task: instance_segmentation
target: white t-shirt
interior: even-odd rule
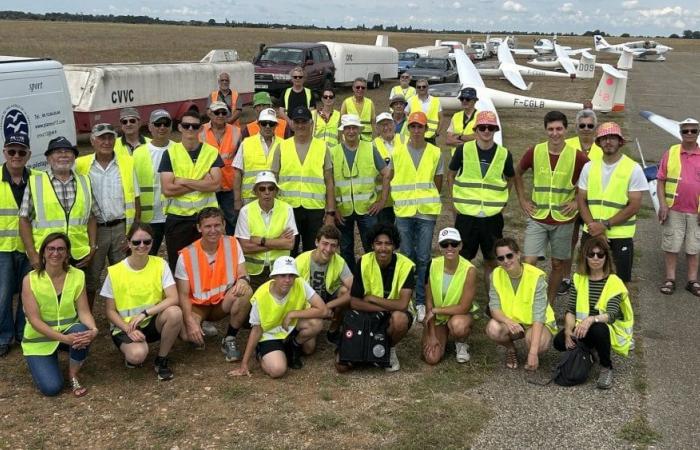
[[[165,221],[164,205],[161,198],[162,189],[161,188],[160,175],[156,172],[154,175],[154,194],[153,217],[150,223],[164,223]],[[152,141],[147,144],[150,155],[151,156],[152,164],[155,170],[159,167],[164,153],[173,145],[173,141],[168,141],[168,144],[164,147],[155,146]]]
[[[106,298],[114,299],[114,295],[110,277],[109,272],[108,272],[101,290],[100,295]],[[162,285],[164,289],[169,287],[175,284],[172,273],[168,265],[164,263],[164,268],[162,276]],[[126,265],[127,269],[133,272],[137,272],[129,265],[128,259],[123,259],[120,263]]]
[[[249,318],[249,322],[251,326],[260,325],[261,323],[260,315],[258,307],[257,302],[253,302]],[[311,304],[310,303],[311,298],[317,293],[314,290],[306,281],[302,280],[305,295],[307,304]],[[288,294],[281,299],[277,298],[273,293],[272,295],[273,299],[280,305],[284,305],[288,298]],[[274,333],[268,334],[264,332],[262,338],[274,338]],[[294,327],[290,327],[288,331],[292,331]]]
[[[180,254],[177,259],[175,273],[175,278],[181,280],[188,281],[189,279],[182,255]],[[237,262],[240,267],[245,263],[245,259],[240,243],[236,246],[237,248]],[[214,264],[216,260],[216,253],[212,254],[205,253],[210,266]]]
[[[628,192],[648,191],[648,183],[640,165],[635,163],[628,189]],[[602,163],[602,188],[605,189],[609,183],[612,173],[621,160],[620,158],[616,163],[609,165]],[[588,178],[592,161],[588,161],[583,167],[579,177],[578,184],[579,188],[588,191]]]
[[[428,95],[426,99],[422,100],[418,97],[417,96],[418,99],[421,103],[421,108],[423,112],[427,114],[428,111],[430,107],[431,101],[434,97],[430,95]],[[441,112],[442,110],[441,104],[438,103],[438,111]]]

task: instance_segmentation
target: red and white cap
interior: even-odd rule
[[[481,125],[492,125],[499,126],[498,121],[496,114],[492,111],[481,111],[477,113],[475,124],[474,127]]]
[[[604,122],[598,126],[596,138],[596,142],[601,138],[605,136],[611,135],[615,135],[619,137],[622,143],[624,144],[625,140],[624,136],[623,136],[621,128],[617,123],[613,122]]]

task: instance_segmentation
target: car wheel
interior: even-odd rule
[[[375,74],[373,77],[372,86],[373,89],[377,89],[378,88],[381,86],[381,78],[379,74]]]

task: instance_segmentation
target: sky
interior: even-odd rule
[[[447,29],[468,29],[477,31],[506,30],[549,33],[554,32],[567,32],[582,33],[588,30],[599,29],[611,34],[652,35],[668,36],[673,33],[681,34],[685,29],[700,30],[700,8],[697,0],[590,0],[584,1],[522,0],[353,0],[270,0],[266,2],[234,0],[170,0],[157,2],[133,0],[40,0],[28,1],[2,0],[0,9],[39,13],[52,12],[64,12],[94,14],[143,15],[173,20],[193,20],[240,21],[268,23],[311,24],[321,27],[354,26],[363,24],[369,27],[377,24],[408,26],[438,30]]]

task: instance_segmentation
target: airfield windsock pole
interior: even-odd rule
[[[657,188],[657,179],[656,179],[658,167],[654,165],[655,166],[647,166],[645,160],[641,147],[637,138],[635,138],[636,146],[640,155],[642,166],[648,183],[649,191],[653,205],[657,215],[658,216],[660,206],[658,197]]]

